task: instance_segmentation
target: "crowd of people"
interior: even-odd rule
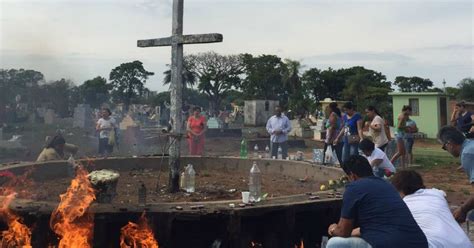
[[[327,244],[327,248],[352,247],[362,248],[372,247],[474,247],[458,223],[464,222],[468,218],[474,219],[474,215],[469,217],[469,212],[474,209],[474,195],[467,200],[451,214],[445,194],[442,190],[425,188],[421,175],[415,171],[406,169],[406,165],[413,162],[412,150],[414,142],[414,133],[419,132],[416,123],[410,117],[412,109],[404,105],[396,119],[395,131],[396,152],[390,157],[385,153],[392,136],[388,125],[374,106],[366,106],[365,117],[357,111],[353,103],[347,102],[342,107],[342,112],[334,102],[329,105],[328,118],[325,125],[327,132],[324,149],[332,149],[350,181],[346,186],[344,193],[340,221],[329,226],[328,233],[332,237]],[[455,157],[460,157],[461,163],[460,170],[465,170],[470,184],[474,184],[474,115],[467,110],[464,102],[459,102],[451,117],[451,125],[439,129],[438,137],[443,149]],[[275,114],[268,119],[266,129],[270,136],[271,157],[276,157],[279,152],[284,160],[288,157],[288,133],[292,130],[291,123],[280,107],[275,107]],[[186,122],[187,139],[190,155],[203,155],[207,120],[200,107],[194,107]],[[96,124],[99,154],[106,156],[113,152],[115,142],[117,125],[109,109],[102,109],[100,118]],[[42,161],[66,159],[66,154],[76,154],[78,147],[67,143],[65,139],[59,134],[48,139],[46,145],[37,160]],[[395,166],[397,159],[399,164]]]
[[[344,192],[340,221],[329,226],[328,233],[332,237],[327,244],[327,248],[352,247],[356,248],[385,247],[474,247],[459,224],[469,219],[474,220],[474,196],[470,197],[451,214],[445,192],[435,188],[427,189],[420,174],[413,170],[406,170],[405,166],[413,161],[412,151],[414,140],[413,134],[419,131],[416,124],[410,117],[412,109],[405,105],[397,118],[395,139],[397,144],[397,152],[389,159],[384,151],[390,139],[385,123],[373,106],[366,107],[366,112],[369,122],[369,135],[365,136],[359,130],[362,123],[350,104],[342,108],[348,117],[342,117],[342,125],[336,119],[341,116],[334,103],[330,108],[329,126],[334,126],[329,132],[342,128],[332,147],[337,152],[337,139],[341,136],[345,139],[342,157],[338,156],[342,162],[342,167],[350,181]],[[470,184],[474,186],[474,139],[474,115],[467,111],[465,103],[460,101],[456,106],[451,119],[452,125],[441,128],[438,134],[438,140],[442,145],[442,149],[461,159],[461,168],[466,174]],[[394,161],[400,158],[399,171],[395,172]],[[357,146],[362,155],[354,154],[352,146]],[[331,145],[331,138],[326,138],[326,143]],[[357,121],[344,123],[353,118]]]

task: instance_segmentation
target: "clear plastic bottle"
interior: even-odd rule
[[[75,169],[77,165],[76,164],[74,157],[71,154],[67,161],[68,163],[67,172],[68,176],[74,176],[75,174]]]
[[[248,155],[247,148],[247,142],[245,138],[243,138],[241,142],[240,151],[240,158],[245,159],[247,158],[247,153]]]
[[[259,151],[259,148],[257,144],[255,144],[254,149],[254,154],[253,154],[255,159],[257,159],[259,154],[258,155]]]
[[[282,149],[279,145],[278,150],[278,154],[277,159],[283,159],[282,154]]]
[[[186,192],[191,193],[195,192],[195,174],[196,174],[192,164],[188,164],[188,165],[186,168],[185,175],[186,173]]]
[[[250,171],[249,182],[249,189],[250,195],[249,200],[252,202],[259,202],[261,199],[261,172],[257,165],[257,162],[254,161],[252,167]]]
[[[270,149],[268,145],[265,147],[265,158],[271,158],[270,151]]]

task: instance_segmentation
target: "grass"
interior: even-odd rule
[[[422,168],[427,169],[434,167],[441,166],[448,166],[454,164],[459,163],[459,158],[452,157],[449,153],[445,151],[440,148],[424,147],[417,147],[415,146],[413,151],[414,159],[414,164],[422,165]]]

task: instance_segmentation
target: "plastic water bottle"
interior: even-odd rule
[[[245,159],[247,158],[247,153],[248,155],[247,148],[247,142],[244,137],[241,142],[240,151],[240,158]]]
[[[254,158],[258,158],[258,156],[259,148],[257,144],[255,144],[254,149]]]
[[[68,176],[74,176],[75,174],[76,163],[74,157],[72,155],[68,158],[67,163],[68,163],[67,172]]]
[[[270,149],[268,145],[265,147],[265,158],[271,158],[270,153]]]
[[[249,189],[250,195],[249,200],[252,202],[259,202],[261,199],[261,172],[257,165],[257,164],[254,160],[252,167],[250,171],[249,182]]]
[[[188,165],[186,168],[185,175],[186,173],[186,192],[191,193],[195,192],[195,174],[196,174],[192,164],[188,164]]]
[[[278,154],[277,158],[279,159],[283,159],[282,154],[282,149],[279,145],[278,150]]]
[[[185,171],[183,171],[180,175],[180,189],[186,190],[187,186],[186,187],[187,176],[185,172],[186,171],[186,167],[185,166]]]

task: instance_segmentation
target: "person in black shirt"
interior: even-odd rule
[[[333,237],[328,241],[327,248],[355,247],[360,248],[377,248],[381,247],[388,248],[424,248],[429,246],[426,237],[416,222],[407,206],[403,201],[394,187],[383,179],[373,176],[372,168],[366,158],[359,155],[352,155],[347,162],[343,164],[343,169],[348,176],[351,182],[347,185],[343,197],[343,203],[339,222],[329,226],[328,231],[329,235]]]
[[[474,116],[471,112],[466,109],[466,103],[463,101],[456,103],[454,110],[451,117],[451,122],[455,127],[469,138],[474,138]]]

